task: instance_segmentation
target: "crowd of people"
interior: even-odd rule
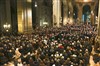
[[[39,28],[35,30],[36,31],[31,34],[22,34],[15,36],[12,35],[8,36],[4,36],[4,35],[0,37],[0,66],[6,66],[12,64],[14,65],[12,66],[85,66],[92,65],[89,62],[90,56],[93,56],[93,60],[95,64],[96,63],[100,64],[100,56],[99,52],[100,52],[98,49],[98,53],[93,54],[92,51],[92,49],[94,46],[95,41],[94,41],[97,34],[96,33],[96,27],[89,24],[83,24],[79,25],[75,24],[66,24],[68,25],[59,28],[55,27],[51,28]]]

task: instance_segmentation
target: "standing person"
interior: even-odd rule
[[[91,54],[89,61],[90,66],[95,66],[95,64],[93,60],[93,56]]]
[[[19,61],[20,63],[21,61],[21,57],[20,59],[21,53],[19,52],[19,48],[16,48],[15,53],[15,66],[19,66],[17,65]]]

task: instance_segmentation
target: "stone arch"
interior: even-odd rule
[[[90,22],[90,18],[91,14],[90,16],[91,12],[91,6],[87,4],[83,6],[82,11],[82,17],[84,24],[86,22]]]
[[[82,9],[83,9],[82,12],[83,10],[90,11],[91,11],[91,6],[87,4],[85,5],[84,5]]]

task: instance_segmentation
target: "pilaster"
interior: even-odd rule
[[[72,24],[73,22],[73,10],[72,1],[71,0],[68,2],[69,6],[69,24]]]
[[[99,6],[98,17],[98,29],[97,27],[98,31],[98,36],[100,36],[100,0],[99,1]]]
[[[99,4],[98,15],[98,22],[97,31],[98,29],[97,33],[97,37],[95,39],[95,51],[99,51],[100,53],[100,0],[99,0]]]
[[[61,1],[59,0],[53,0],[53,27],[60,27],[60,23],[61,19],[60,21],[61,15]]]
[[[83,8],[81,3],[79,3],[77,4],[78,8],[78,12],[79,10],[78,15],[78,23],[81,23],[82,21],[82,8]]]
[[[94,21],[94,17],[95,19],[94,14],[95,12],[94,11],[95,5],[93,4],[91,4],[91,24],[94,25],[95,24]]]
[[[66,25],[68,21],[68,2],[65,0],[63,0],[63,25]]]
[[[24,32],[23,19],[24,18],[23,13],[22,1],[18,0],[17,1],[17,11],[18,23],[18,31],[19,33],[23,33]]]
[[[21,33],[27,33],[32,32],[32,12],[31,3],[32,5],[31,0],[30,1],[29,3],[28,0],[20,1],[22,0],[17,0],[17,13],[18,17],[17,15],[18,19],[18,32]]]

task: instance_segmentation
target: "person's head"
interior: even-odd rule
[[[20,48],[16,48],[17,52],[19,49]]]

